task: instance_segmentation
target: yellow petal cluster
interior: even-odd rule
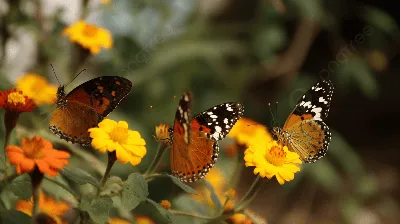
[[[261,177],[271,179],[274,175],[277,180],[281,185],[285,183],[285,181],[290,181],[294,179],[294,174],[300,171],[300,167],[297,165],[302,163],[297,153],[289,151],[287,147],[280,144],[276,140],[268,141],[260,140],[255,142],[246,149],[244,158],[246,166],[254,166],[254,174],[259,174]]]
[[[105,119],[97,125],[98,127],[89,129],[91,139],[93,139],[91,143],[94,148],[102,152],[106,152],[107,151],[111,152],[115,151],[118,161],[125,164],[129,162],[134,166],[138,165],[146,154],[145,140],[141,136],[139,132],[128,129],[128,123],[124,121],[117,122],[113,120],[109,119]]]

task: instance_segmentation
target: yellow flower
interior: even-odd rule
[[[111,152],[116,151],[116,156],[119,161],[124,164],[128,162],[135,166],[139,164],[146,153],[145,140],[141,138],[140,132],[129,130],[128,127],[128,123],[124,121],[117,122],[109,119],[105,119],[97,125],[98,127],[89,129],[91,139],[93,139],[91,143],[94,148],[102,152],[108,151]]]
[[[162,200],[160,203],[161,206],[166,209],[170,209],[171,207],[171,203],[167,200]]]
[[[17,81],[17,89],[22,90],[24,94],[33,100],[36,105],[51,104],[55,103],[56,99],[57,86],[49,84],[45,78],[34,73],[25,73],[25,75],[18,78]]]
[[[108,4],[111,0],[102,0],[100,1],[104,4]]]
[[[108,220],[108,224],[129,224],[132,223],[127,220],[118,218],[109,218]]]
[[[92,54],[98,54],[101,48],[110,49],[113,45],[111,33],[107,29],[101,28],[91,24],[87,24],[81,20],[77,22],[64,29],[63,34],[64,35],[69,37],[70,41],[75,42],[82,46],[82,47],[90,50]]]
[[[251,224],[255,223],[252,218],[257,219],[257,223],[267,224],[266,220],[253,212],[247,209],[246,210],[246,214],[240,213],[236,213],[225,220],[227,223],[232,224]],[[248,216],[251,215],[252,219]]]
[[[43,213],[49,216],[55,223],[59,224],[63,223],[64,224],[68,223],[62,221],[61,218],[69,208],[68,204],[62,201],[58,202],[56,200],[41,193],[39,197],[39,207],[40,213]],[[17,202],[16,206],[16,210],[20,211],[30,216],[32,215],[32,209],[33,205],[32,201],[21,200]]]
[[[254,174],[259,174],[262,178],[266,177],[270,180],[275,175],[281,186],[286,181],[290,181],[294,179],[294,173],[301,171],[298,165],[302,163],[297,153],[288,150],[287,146],[283,146],[279,144],[275,140],[267,142],[267,141],[260,139],[246,149],[244,158],[246,167],[255,165]]]
[[[229,134],[226,136],[233,138],[237,139],[236,140],[239,144],[248,146],[257,139],[261,138],[268,142],[272,140],[272,137],[268,130],[265,126],[254,121],[248,118],[242,118],[238,120],[238,121],[233,127]]]
[[[158,142],[164,144],[169,142],[170,140],[170,136],[169,132],[170,126],[165,124],[161,124],[161,122],[156,128],[155,133],[156,131],[156,138]]]

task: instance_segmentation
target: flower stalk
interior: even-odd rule
[[[237,212],[237,211],[241,211],[246,208],[249,203],[253,200],[258,192],[266,181],[261,177],[258,175],[252,184],[250,188],[245,194],[245,196],[241,199],[237,205],[236,205],[234,210]]]
[[[168,147],[168,144],[161,143],[151,164],[145,173],[145,177],[152,175],[158,166],[164,153]]]
[[[97,196],[99,196],[101,192],[101,191],[104,186],[110,175],[111,169],[117,159],[115,150],[111,152],[108,152],[108,161],[106,170],[103,177],[102,178],[100,182],[100,188],[97,193]]]
[[[32,189],[33,206],[32,209],[32,223],[34,224],[36,219],[35,219],[38,213],[39,213],[40,189],[40,185],[44,177],[44,174],[40,172],[40,171],[36,166],[33,171],[29,173],[31,179]]]

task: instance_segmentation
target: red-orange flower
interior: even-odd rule
[[[36,107],[34,103],[31,99],[24,95],[22,91],[11,88],[10,89],[9,91],[5,90],[4,91],[0,91],[0,107],[4,110],[17,113],[28,112],[34,111],[35,107]]]
[[[68,204],[62,201],[58,202],[54,199],[50,197],[46,197],[43,193],[40,194],[39,203],[39,209],[40,213],[43,213],[47,215],[54,221],[58,224],[63,224],[68,222],[62,222],[61,218],[69,208]],[[24,200],[21,200],[17,202],[16,206],[16,210],[20,211],[30,216],[32,216],[32,210],[33,204],[32,200],[28,201]]]
[[[64,165],[68,165],[68,160],[66,159],[70,157],[70,154],[66,152],[53,149],[52,143],[46,140],[41,137],[36,136],[31,139],[25,137],[22,141],[21,147],[16,146],[12,145],[11,146],[7,146],[6,151],[9,158],[11,164],[15,165],[18,173],[19,174],[33,171],[36,166],[42,174],[46,174],[50,176],[55,176],[58,174],[58,170],[63,168]]]

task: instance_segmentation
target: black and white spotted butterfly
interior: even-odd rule
[[[197,115],[193,119],[191,116],[192,100],[192,96],[191,92],[187,91],[183,95],[179,102],[178,108],[176,112],[173,129],[170,131],[170,135],[172,147],[170,153],[170,161],[172,173],[182,181],[187,182],[193,182],[204,177],[214,165],[218,157],[219,150],[218,141],[226,137],[235,123],[243,116],[244,108],[242,104],[237,102],[230,102],[221,104],[213,107]]]
[[[322,80],[310,88],[298,102],[284,124],[283,128],[275,127],[273,129],[274,137],[281,143],[287,146],[289,150],[297,153],[304,162],[308,163],[312,163],[326,155],[331,138],[331,133],[328,126],[324,122],[328,115],[334,87],[330,80]]]

